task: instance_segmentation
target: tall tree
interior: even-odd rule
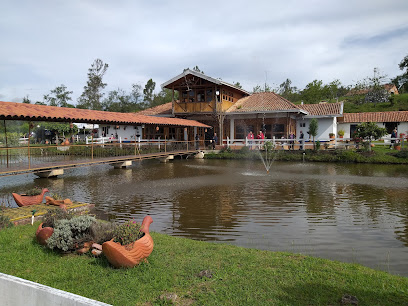
[[[408,55],[406,55],[401,61],[399,64],[399,68],[403,71],[403,74],[398,76],[391,80],[396,85],[398,89],[401,93],[408,92]]]
[[[291,86],[292,82],[291,80],[287,78],[282,84],[280,84],[278,89],[277,90],[278,94],[285,98],[286,99],[290,100],[294,100],[295,96],[299,95],[298,94],[298,92],[297,87],[293,87]]]
[[[172,101],[173,94],[172,90],[165,88],[157,94],[154,95],[153,100],[151,107],[152,107],[167,103]],[[175,92],[175,94],[174,99],[177,100],[178,98],[178,92]]]
[[[105,63],[100,59],[96,59],[88,70],[88,79],[87,84],[84,88],[84,91],[78,99],[78,108],[81,108],[97,110],[101,110],[102,106],[101,99],[103,96],[102,90],[106,87],[107,83],[103,83],[103,77],[107,70],[109,65]]]
[[[271,87],[267,84],[266,83],[262,86],[260,85],[256,85],[253,89],[253,93],[267,92],[271,92],[273,91]]]
[[[144,99],[149,105],[150,107],[153,103],[153,94],[155,87],[156,83],[151,79],[149,79],[146,84],[144,89],[143,90]]]
[[[66,86],[62,83],[61,85],[50,91],[50,93],[46,95],[44,95],[44,103],[45,103],[51,106],[68,107],[71,105],[67,102],[72,100],[73,99],[69,96],[73,93],[72,91],[68,91]]]
[[[319,103],[324,96],[325,96],[324,91],[323,82],[320,80],[315,80],[306,85],[305,89],[301,92],[301,98],[307,103],[312,103],[310,104]]]
[[[316,118],[313,118],[310,122],[309,126],[309,130],[308,131],[309,135],[311,135],[313,140],[313,144],[314,150],[316,150],[315,139],[316,135],[317,137],[318,129],[318,122]]]
[[[238,88],[242,89],[242,84],[241,86],[240,82],[234,82],[233,85]]]
[[[24,96],[22,103],[29,104],[31,104],[31,101],[27,95],[25,98]]]
[[[367,78],[369,91],[368,92],[365,96],[365,102],[368,103],[378,103],[387,102],[389,98],[389,94],[387,90],[386,91],[383,85],[385,82],[386,77],[385,75],[381,75],[378,68],[374,68],[374,76],[371,78]]]

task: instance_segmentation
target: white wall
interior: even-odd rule
[[[24,306],[28,305],[39,306],[51,306],[58,305],[62,306],[109,305],[104,303],[67,292],[46,286],[33,282],[6,274],[0,273],[0,304],[4,306]]]
[[[341,129],[345,131],[344,138],[351,138],[352,135],[350,135],[350,125],[356,125],[360,123],[339,123],[337,128],[339,129],[337,130],[341,130]],[[401,122],[398,126],[397,124],[397,128],[398,138],[401,132],[405,134],[408,135],[408,122]],[[382,122],[377,122],[376,125],[382,128],[385,128],[385,124]],[[391,137],[391,134],[388,134],[383,137],[387,138]]]
[[[336,121],[336,117],[330,117],[328,118],[316,118],[318,122],[318,132],[316,137],[315,140],[329,140],[329,133],[337,133]],[[310,121],[313,119],[309,118],[304,118],[306,119],[301,119],[297,121],[297,133],[296,137],[299,138],[300,135],[300,131],[304,131],[303,132],[305,136],[305,140],[308,140],[308,136],[307,132],[309,129]],[[300,127],[301,123],[305,123],[305,127]]]
[[[116,136],[117,133],[118,139],[121,138],[123,142],[130,141],[135,141],[135,135],[140,135],[141,138],[142,136],[142,130],[141,126],[137,126],[135,130],[135,126],[123,125],[105,125],[101,124],[99,127],[99,135],[102,136],[103,127],[109,127],[106,137],[111,137],[111,135]],[[115,129],[116,126],[119,126],[119,129]]]

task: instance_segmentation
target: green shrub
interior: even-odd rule
[[[318,139],[315,143],[315,150],[317,151],[321,150],[320,149],[321,144],[319,140]]]
[[[47,246],[51,249],[55,249],[66,252],[75,249],[75,244],[81,242],[85,240],[91,239],[89,230],[91,226],[96,220],[93,216],[84,215],[83,216],[73,217],[72,219],[68,219],[56,220],[54,228],[54,232],[51,237],[47,241]]]
[[[60,209],[56,209],[54,210],[50,210],[45,213],[43,219],[43,226],[46,227],[55,227],[57,221],[59,220],[66,219],[70,219],[74,217],[74,215],[73,213],[69,213],[65,210]]]
[[[25,195],[29,196],[33,196],[40,195],[42,191],[42,189],[38,187],[35,187],[31,189],[26,192]]]
[[[92,224],[90,228],[90,234],[92,238],[93,241],[99,244],[101,244],[114,238],[114,231],[116,226],[113,223],[99,220],[98,220]]]
[[[226,146],[224,146],[220,151],[220,153],[232,153],[232,149],[230,147]]]
[[[242,154],[248,154],[250,152],[250,148],[248,146],[244,146],[240,149],[239,153]]]
[[[137,240],[143,236],[143,232],[140,231],[141,225],[137,223],[134,221],[127,221],[127,222],[119,225],[115,227],[113,234],[115,243],[116,242],[118,242],[123,245],[127,245]]]
[[[0,215],[0,230],[4,228],[14,227],[12,226],[14,226],[12,222],[10,221],[9,217],[5,216],[1,214]]]

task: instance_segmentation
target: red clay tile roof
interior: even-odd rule
[[[233,105],[227,110],[227,113],[235,113],[256,112],[260,112],[287,111],[299,111],[300,109],[295,105],[291,102],[276,94],[272,92],[263,92],[261,93],[256,93],[246,97],[240,99]]]
[[[408,122],[408,111],[392,111],[390,112],[378,112],[356,113],[344,113],[342,118],[339,118],[339,122],[349,123],[368,122]]]
[[[342,115],[343,110],[342,106],[342,102],[338,102],[336,103],[332,103],[312,104],[308,104],[298,105],[298,107],[308,112],[310,116],[314,116],[337,115]]]
[[[125,113],[109,112],[72,108],[67,108],[50,106],[27,104],[23,103],[7,102],[0,101],[0,119],[13,120],[49,121],[54,121],[83,123],[105,123],[138,124],[149,124],[160,125],[183,126],[210,127],[195,120],[190,120],[174,118],[157,117],[141,115],[137,113]]]
[[[172,115],[172,102],[169,102],[158,106],[143,110],[144,111],[139,111],[137,114],[149,116],[171,115]]]

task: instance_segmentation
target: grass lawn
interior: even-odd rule
[[[148,264],[144,263],[132,269],[113,269],[104,258],[94,258],[89,256],[59,255],[37,244],[34,238],[36,226],[26,225],[0,230],[0,272],[9,274],[104,302],[117,305],[154,304],[167,304],[159,298],[166,293],[177,293],[176,304],[225,305],[252,305],[256,304],[285,305],[339,305],[343,295],[348,294],[357,297],[360,305],[408,305],[408,278],[391,275],[355,264],[349,264],[305,256],[298,254],[255,250],[228,245],[189,240],[156,233],[151,233],[156,244]],[[199,277],[199,272],[207,269],[212,277]]]

